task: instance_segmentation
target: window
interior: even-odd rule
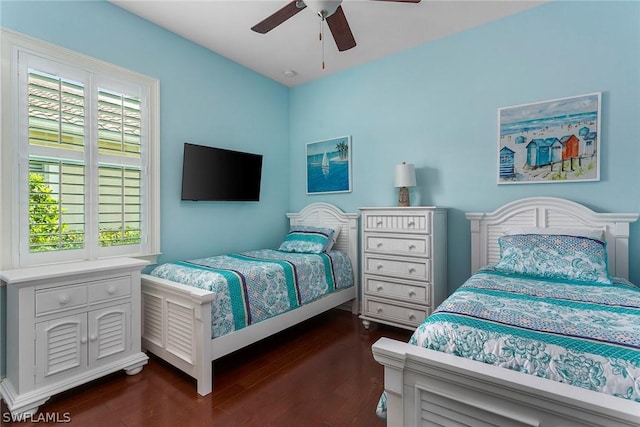
[[[7,157],[14,159],[9,165],[12,174],[3,169],[1,177],[11,176],[12,188],[2,185],[2,200],[12,206],[12,220],[2,219],[3,234],[12,234],[12,267],[122,255],[133,256],[154,256],[159,252],[158,107],[159,96],[157,80],[59,48],[3,30],[3,40],[8,35],[10,40],[3,48],[3,61],[8,58],[11,64],[10,80],[11,106],[11,147],[2,146],[3,165],[7,165]],[[7,87],[6,77],[3,73],[3,92]]]

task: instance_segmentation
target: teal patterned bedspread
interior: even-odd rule
[[[595,283],[565,282],[501,274],[488,267],[475,274],[447,299],[416,330],[408,342],[412,344],[448,353],[501,367],[640,402],[640,289],[624,279],[613,278],[613,285]],[[386,416],[386,396],[383,395],[377,409],[378,416]]]
[[[152,270],[149,274],[153,276],[211,291],[215,294],[212,306],[212,339],[243,328],[313,301],[333,291],[353,286],[353,273],[351,264],[347,255],[339,251],[318,254],[292,253],[268,249],[162,264]]]

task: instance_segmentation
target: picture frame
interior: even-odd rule
[[[498,184],[522,184],[600,181],[600,160],[601,144],[600,133],[601,111],[601,92],[506,107],[498,108],[498,155],[497,180]]]
[[[342,136],[335,138],[307,143],[306,146],[306,180],[307,194],[316,194],[339,193],[351,192],[352,161],[351,160],[351,136]]]

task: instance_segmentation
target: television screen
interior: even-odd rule
[[[224,149],[185,143],[184,148],[182,184],[182,200],[199,201],[258,201],[260,193],[262,162],[262,155],[247,153]]]

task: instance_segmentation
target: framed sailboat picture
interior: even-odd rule
[[[306,160],[307,194],[317,194],[351,192],[351,136],[343,136],[336,138],[308,143],[306,145]]]

